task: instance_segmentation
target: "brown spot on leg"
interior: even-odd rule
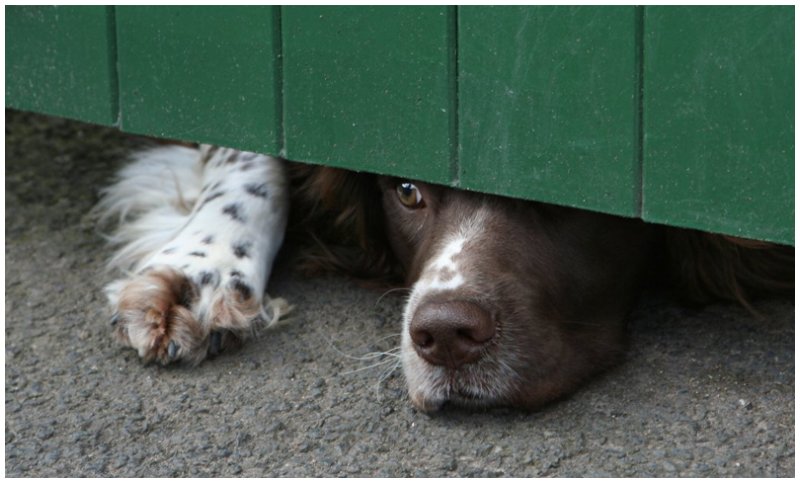
[[[222,212],[237,221],[244,223],[246,220],[242,213],[241,203],[229,203],[223,207]]]
[[[220,276],[218,271],[214,270],[215,271],[201,271],[198,275],[198,284],[202,286],[213,285],[215,289],[219,284]]]
[[[251,298],[252,294],[252,289],[249,285],[242,281],[238,279],[232,279],[232,287],[234,291],[238,293],[242,302],[243,302]]]
[[[202,209],[205,205],[214,200],[224,195],[226,193],[223,191],[217,191],[215,192],[210,194],[202,200],[198,209],[198,210]]]
[[[236,257],[240,259],[243,258],[249,258],[250,254],[250,249],[252,245],[252,242],[247,241],[245,242],[235,242],[232,246],[233,252]]]
[[[230,153],[225,161],[225,164],[231,164],[237,162],[240,154],[240,152],[235,150],[231,150],[233,151]]]
[[[247,193],[253,196],[264,199],[268,198],[269,191],[268,193],[267,183],[249,183],[244,185],[244,188]]]

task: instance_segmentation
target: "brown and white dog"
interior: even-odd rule
[[[109,286],[109,297],[115,309],[114,330],[119,340],[137,349],[144,359],[167,363],[185,360],[196,363],[280,316],[286,304],[268,299],[264,306],[260,298],[286,222],[285,208],[291,195],[295,220],[290,231],[295,240],[315,240],[303,251],[307,269],[341,269],[360,277],[403,281],[411,290],[402,316],[401,360],[412,404],[423,411],[434,411],[447,404],[535,408],[570,393],[588,378],[618,361],[624,350],[625,319],[645,281],[662,280],[680,288],[694,303],[726,298],[747,305],[748,296],[793,290],[793,248],[649,225],[637,220],[447,188],[420,182],[289,163],[287,175],[278,160],[250,153],[206,147],[200,149],[162,148],[140,157],[107,193],[100,206],[105,215],[119,215],[122,225],[114,240],[124,245],[114,264],[129,270],[129,275]],[[169,194],[143,207],[136,185],[157,183],[191,187],[165,188]],[[181,162],[171,166],[169,159],[178,157]]]
[[[464,405],[505,405],[534,408],[567,394],[588,378],[618,361],[624,350],[625,319],[645,283],[662,282],[677,289],[686,302],[700,304],[716,300],[736,301],[752,310],[747,298],[770,293],[791,293],[794,275],[793,248],[653,225],[637,220],[447,188],[426,183],[326,168],[294,167],[296,204],[316,207],[318,214],[307,226],[318,230],[319,220],[337,218],[309,260],[313,266],[349,270],[360,276],[384,277],[400,271],[411,290],[403,315],[401,358],[411,400],[417,408],[432,412],[448,402]],[[337,240],[347,240],[346,246],[336,246]]]

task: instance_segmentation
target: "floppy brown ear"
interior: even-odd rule
[[[299,265],[302,270],[312,273],[331,271],[345,272],[363,279],[394,280],[400,276],[399,267],[390,251],[384,227],[380,192],[374,174],[358,173],[330,167],[289,163],[289,171],[292,182],[292,208],[294,221],[290,229],[290,238],[303,245]]]
[[[755,314],[750,302],[758,297],[771,294],[786,295],[794,293],[794,247],[684,229],[667,229],[665,239],[668,271],[672,284],[683,298],[689,303],[704,304],[720,299],[739,303]]]

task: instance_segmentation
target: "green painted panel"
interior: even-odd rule
[[[113,7],[92,6],[88,7],[6,6],[5,86],[6,106],[112,126],[117,120]]]
[[[275,154],[280,151],[280,74],[277,60],[279,52],[279,15],[276,7],[117,7],[117,19],[120,71],[121,126],[126,131],[166,137],[205,142]]]
[[[794,7],[408,7],[6,7],[6,106],[106,124],[118,123],[126,131],[276,153],[298,160],[417,178],[466,188],[644,218],[652,221],[786,243],[794,243]]]
[[[786,243],[794,243],[794,7],[707,7],[701,8],[647,7],[645,13],[645,87],[644,202],[643,217],[648,220]]]
[[[637,154],[637,11],[635,7],[460,7],[459,14],[459,97],[460,185],[468,188],[630,216],[639,215],[639,165]]]
[[[451,178],[450,165],[454,152],[451,142],[455,129],[454,29],[454,9],[445,7],[284,7],[282,15],[283,21],[284,81],[286,152],[287,158],[370,171],[384,172],[447,184]]]

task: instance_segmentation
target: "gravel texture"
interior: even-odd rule
[[[110,337],[109,316],[101,290],[108,278],[102,264],[109,253],[88,212],[128,151],[144,144],[144,140],[109,129],[49,117],[6,111],[5,471],[8,476],[755,476],[793,476],[795,470],[794,373],[794,301],[772,300],[755,305],[764,317],[759,321],[740,308],[721,305],[690,311],[655,293],[646,296],[632,318],[628,360],[567,399],[534,413],[500,409],[482,412],[451,410],[429,417],[412,409],[406,398],[402,376],[391,356],[370,358],[397,346],[402,296],[371,291],[343,277],[304,278],[285,264],[277,268],[269,292],[289,299],[297,308],[293,318],[260,339],[195,368],[143,366],[132,351],[117,346]]]

